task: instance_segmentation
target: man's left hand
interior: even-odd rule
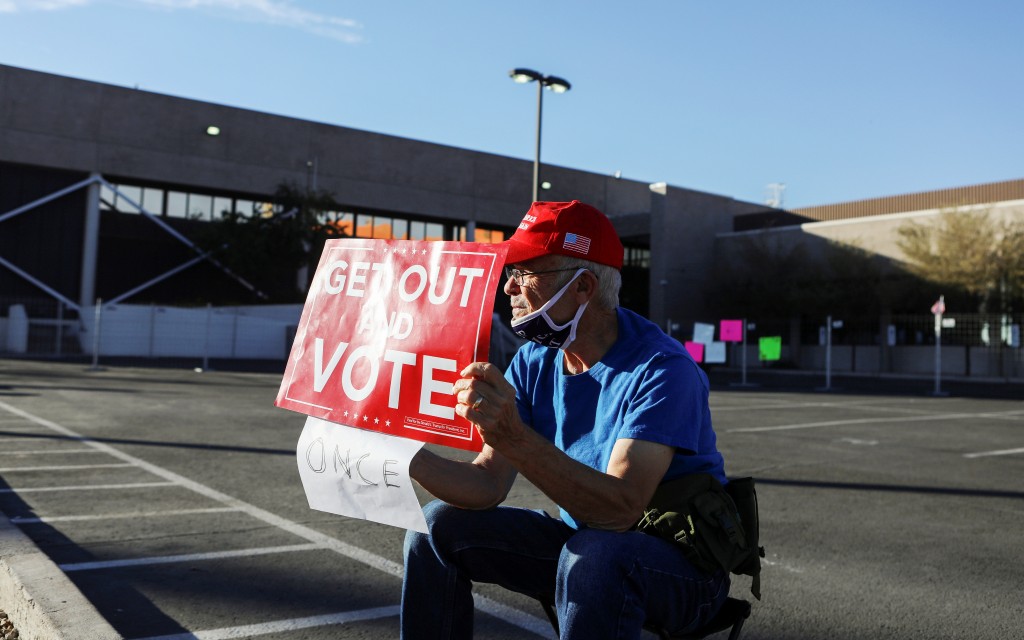
[[[456,413],[475,425],[484,443],[499,451],[522,436],[526,428],[519,416],[515,400],[515,391],[496,366],[485,362],[476,362],[465,368],[460,374],[463,377],[453,384],[453,393],[457,399]]]

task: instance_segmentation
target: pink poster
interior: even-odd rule
[[[741,342],[743,339],[743,320],[721,320],[720,325],[720,340],[724,342]]]
[[[455,414],[455,399],[450,390],[460,371],[473,361],[487,361],[494,292],[500,282],[506,249],[503,245],[476,243],[346,239],[327,242],[307,297],[275,405],[332,422],[401,437],[475,451],[483,445],[473,425]]]
[[[705,345],[702,343],[690,341],[685,341],[684,346],[694,360],[698,363],[703,362],[704,356],[704,349]]]

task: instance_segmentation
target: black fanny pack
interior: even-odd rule
[[[764,557],[764,548],[758,546],[759,527],[756,491],[752,477],[733,479],[724,487],[710,474],[688,474],[660,485],[635,529],[677,543],[693,565],[706,572],[721,570],[752,577],[751,593],[760,600],[760,558]]]

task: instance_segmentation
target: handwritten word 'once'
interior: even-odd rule
[[[467,307],[474,280],[484,275],[484,269],[467,267],[448,267],[446,278],[440,278],[440,265],[432,265],[429,272],[424,265],[410,265],[395,281],[392,263],[349,262],[342,260],[337,260],[328,264],[322,279],[323,291],[330,295],[343,295],[353,297],[364,297],[368,291],[396,288],[399,296],[405,302],[416,301],[426,290],[430,304],[439,305],[446,303],[451,295],[457,280],[461,278],[462,286],[459,306]],[[367,289],[368,272],[374,272]]]
[[[362,468],[364,461],[371,457],[372,452],[366,452],[358,457],[354,466],[355,473],[363,484],[369,486],[379,486],[382,481],[385,487],[397,488],[401,486],[392,482],[388,479],[400,474],[389,469],[389,465],[398,464],[398,461],[385,459],[381,464],[381,479],[378,483],[365,476]],[[314,473],[324,473],[327,468],[327,448],[322,438],[317,438],[309,444],[306,450],[306,463]],[[336,444],[331,455],[331,461],[336,474],[341,473],[353,481],[353,468],[351,456],[351,449],[347,449],[343,458],[340,451],[341,445]]]
[[[340,379],[342,389],[346,396],[355,403],[364,400],[373,392],[379,377],[381,357],[378,349],[371,345],[362,345],[352,350],[345,360]],[[433,393],[443,393],[451,398],[451,382],[436,380],[433,376],[435,370],[454,372],[456,368],[456,360],[423,355],[419,400],[419,413],[450,420],[454,418],[454,406],[437,405],[431,402]],[[349,343],[339,342],[328,362],[324,365],[324,340],[317,336],[314,347],[314,392],[322,392],[347,350]],[[393,364],[389,392],[388,408],[398,409],[404,367],[417,365],[417,354],[409,352],[388,349],[384,351],[382,360]],[[353,380],[353,371],[361,359],[369,365],[369,372],[362,387],[357,387]]]

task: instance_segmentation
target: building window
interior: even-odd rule
[[[236,202],[234,211],[244,217],[253,217],[257,212],[256,203],[250,200],[238,199]]]
[[[142,198],[141,203],[143,208],[150,213],[154,215],[162,216],[164,209],[164,190],[146,187],[142,189]]]
[[[216,220],[225,217],[226,215],[234,212],[234,206],[232,198],[226,197],[219,197],[215,196],[213,199],[213,218]]]
[[[425,223],[416,221],[410,221],[409,240],[422,240],[425,235]]]
[[[142,190],[140,187],[127,185],[119,185],[115,205],[115,210],[125,212],[138,213],[138,206],[141,202],[142,198]]]
[[[374,217],[373,238],[382,239],[388,239],[392,238],[392,220],[388,218],[376,216]]]
[[[502,230],[492,229],[477,226],[475,232],[475,237],[470,241],[485,243],[500,243],[504,241],[506,236],[506,232]],[[457,239],[463,241],[467,241],[467,230],[466,226],[462,225],[457,228]]]
[[[636,267],[648,269],[650,266],[650,249],[642,247],[625,246],[624,266]]]
[[[176,191],[169,191],[167,195],[167,205],[166,212],[167,216],[172,217],[184,218],[187,214],[187,206],[188,194]]]
[[[355,237],[355,217],[353,213],[347,212],[339,214],[334,223],[337,229],[348,237]]]
[[[106,184],[102,184],[100,194],[100,208],[103,210],[115,210],[115,205],[116,195],[114,191],[109,188]]]
[[[393,222],[393,231],[395,239],[404,240],[408,239],[409,229],[409,221],[402,219],[395,219]]]
[[[189,194],[188,205],[188,218],[193,219],[208,221],[212,220],[212,195],[194,194]]]
[[[372,216],[363,214],[356,215],[356,230],[355,237],[369,238],[372,237]]]
[[[138,213],[138,206],[155,215],[211,222],[223,219],[225,215],[232,212],[247,218],[256,217],[268,219],[288,213],[272,202],[237,198],[227,194],[200,193],[124,184],[101,187],[101,209],[123,213]],[[316,222],[335,228],[344,237],[430,241],[465,240],[466,232],[465,226],[449,222],[420,221],[396,215],[342,211],[321,211]],[[500,243],[507,237],[509,231],[477,227],[474,241]]]
[[[444,225],[437,223],[427,223],[426,226],[424,240],[431,241],[445,240],[444,229]]]
[[[120,213],[139,213],[138,205],[142,207],[149,213],[154,215],[179,218],[190,218],[208,221],[220,219],[228,212],[237,212],[247,217],[255,215],[273,216],[273,203],[234,198],[227,195],[215,195],[122,184],[116,184],[111,187],[101,186],[101,206],[103,210],[116,211]]]

